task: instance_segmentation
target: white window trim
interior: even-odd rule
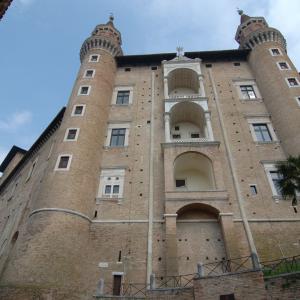
[[[133,86],[117,86],[119,87],[115,87],[113,93],[112,98],[112,100],[111,104],[119,106],[127,106],[131,104],[132,104],[133,100]],[[117,100],[117,96],[119,91],[129,91],[129,100],[128,104],[117,104],[116,102]]]
[[[108,124],[107,135],[105,145],[107,147],[115,148],[128,146],[129,142],[129,134],[130,124],[128,123],[116,123],[118,124],[112,123],[114,124],[110,123],[112,124]],[[124,145],[122,146],[110,146],[111,135],[112,133],[112,129],[119,129],[117,128],[127,129],[125,130],[125,134]]]
[[[271,56],[282,56],[283,55],[281,49],[274,47],[270,48],[269,49],[269,53],[270,51]],[[279,55],[273,54],[272,49],[277,49],[278,50],[280,54]]]
[[[81,96],[89,96],[91,90],[91,86],[89,85],[81,85],[78,90],[78,94],[76,95]],[[81,94],[81,89],[84,87],[88,87],[88,91],[87,94]]]
[[[300,108],[300,96],[296,96],[296,98],[295,96],[296,102]]]
[[[95,69],[86,69],[84,73],[84,74],[83,78],[90,79],[90,78],[94,78],[96,70],[95,72]],[[89,71],[93,71],[92,76],[87,76],[87,72]]]
[[[91,54],[89,57],[89,62],[95,63],[99,62],[100,56],[100,54]],[[97,61],[92,61],[92,56],[97,56]]]
[[[29,180],[31,177],[35,168],[36,168],[37,163],[38,159],[38,156],[32,163],[30,167],[29,171],[25,180],[25,182],[29,181]]]
[[[270,172],[273,171],[277,171],[276,165],[274,164],[264,164],[264,167],[267,178],[273,195],[274,196],[278,198],[281,198],[281,195],[278,194],[273,182]]]
[[[56,162],[54,170],[57,171],[69,171],[71,165],[72,157],[74,155],[67,153],[63,153],[65,154],[59,154],[59,155]],[[69,158],[69,159],[68,163],[67,168],[61,168],[57,167],[59,166],[60,158],[63,156],[68,156]]]
[[[278,142],[278,139],[274,130],[271,122],[269,118],[250,118],[252,119],[248,119],[249,127],[250,125],[250,130],[253,140],[257,143],[262,144],[269,143]],[[272,140],[267,142],[262,141],[258,141],[255,133],[253,124],[261,124],[261,123],[267,125],[269,132],[271,136]]]
[[[74,104],[71,115],[73,117],[79,117],[83,116],[85,112],[86,104],[76,104],[75,106]],[[82,106],[83,108],[81,114],[75,114],[75,111],[77,106]]]
[[[237,89],[238,95],[240,100],[246,102],[257,101],[261,101],[262,99],[262,97],[259,90],[255,80],[253,79],[248,79],[242,80],[243,79],[239,80],[234,80],[234,84],[236,87],[236,91]],[[253,89],[255,93],[256,97],[257,98],[249,99],[243,98],[243,94],[242,94],[240,86],[244,86],[242,85],[249,85],[253,86]]]
[[[289,88],[299,88],[300,87],[300,83],[297,77],[286,77],[285,80]],[[295,79],[297,81],[298,85],[294,86],[291,86],[288,80],[289,79]]]
[[[125,175],[125,171],[124,167],[119,169],[103,169],[101,170],[99,187],[97,197],[97,199],[102,199],[106,200],[113,199],[119,199],[123,198],[124,186]],[[119,193],[117,194],[112,194],[112,193],[109,195],[105,194],[105,186],[107,185],[111,185],[111,186],[115,185],[118,184],[119,186]],[[119,177],[119,179],[117,180],[110,180],[106,179],[109,177]]]
[[[66,142],[70,142],[77,141],[79,135],[80,129],[81,128],[77,128],[71,127],[72,128],[67,128],[65,133],[64,140]],[[68,137],[67,139],[69,130],[76,130],[76,134],[74,139],[68,139]]]
[[[287,63],[289,62],[283,61],[280,61],[276,62],[276,63],[280,71],[284,71],[291,70],[291,68],[289,64]],[[280,67],[280,63],[285,63],[286,64],[288,68],[287,69],[283,69]]]

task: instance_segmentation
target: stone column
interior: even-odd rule
[[[201,97],[205,97],[205,92],[204,88],[203,75],[199,75],[199,85],[200,91],[199,93]]]
[[[164,98],[167,99],[169,98],[168,83],[168,79],[166,76],[164,79]]]
[[[206,126],[208,133],[208,137],[209,141],[213,141],[214,139],[213,130],[212,132],[211,119],[210,112],[205,112],[205,116]]]
[[[170,115],[167,113],[166,112],[164,116],[165,122],[165,142],[171,142],[170,135]]]
[[[177,214],[164,214],[165,221],[166,239],[166,260],[167,276],[173,276],[178,275],[178,271],[177,252],[177,241],[176,226],[176,222]]]

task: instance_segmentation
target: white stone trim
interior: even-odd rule
[[[192,102],[200,106],[204,111],[204,112],[208,112],[208,102],[205,98],[205,100],[191,100],[187,99],[186,101],[179,100],[169,101],[165,101],[165,113],[170,113],[171,109],[177,104],[187,102]]]
[[[72,157],[74,155],[67,153],[62,153],[64,154],[59,154],[59,155],[56,162],[55,166],[54,171],[69,171],[71,165]],[[57,167],[59,166],[60,158],[63,156],[68,156],[69,158],[67,168],[61,168]]]
[[[78,139],[79,134],[80,130],[80,128],[69,127],[71,128],[67,128],[65,132],[64,140],[62,141],[66,142],[70,142],[77,141]],[[76,130],[75,138],[73,139],[68,139],[68,134],[70,130]]]
[[[91,54],[90,53],[88,62],[90,62],[94,63],[99,62],[100,58],[100,54]],[[97,61],[92,61],[92,56],[97,56]]]
[[[115,87],[113,92],[111,104],[119,106],[126,106],[132,104],[133,100],[133,86],[129,85],[131,86],[119,86]],[[117,96],[119,91],[129,91],[129,100],[128,104],[118,104],[116,103],[117,99]]]
[[[78,91],[77,95],[80,96],[89,96],[91,90],[91,86],[89,85],[80,85]],[[87,94],[82,94],[81,91],[83,87],[87,87],[88,89]]]
[[[112,272],[112,275],[119,275],[123,277],[125,273],[123,272]]]
[[[108,126],[107,131],[107,135],[105,145],[107,147],[123,147],[128,146],[129,142],[129,135],[130,123],[109,123]],[[122,146],[110,146],[111,135],[112,133],[112,129],[119,129],[117,128],[122,129],[126,129],[125,132],[125,136],[124,145]]]
[[[291,68],[287,61],[278,61],[277,63],[276,61],[277,67],[278,67],[280,71],[284,71],[291,70]],[[284,69],[280,67],[280,63],[285,63],[287,65],[287,69]]]
[[[84,115],[86,107],[86,104],[75,104],[73,107],[71,115],[73,117],[80,117]],[[81,114],[75,114],[75,111],[77,106],[82,106],[83,108]]]
[[[289,88],[299,88],[300,87],[300,83],[297,77],[286,77],[285,80]],[[291,85],[290,84],[288,80],[289,79],[295,79],[298,85],[293,86]]]
[[[269,53],[270,51],[271,56],[282,56],[283,55],[281,49],[280,48],[272,47],[273,48],[269,48]],[[278,50],[280,54],[279,55],[273,54],[272,49],[277,49]]]
[[[233,85],[235,86],[240,100],[247,102],[249,101],[249,102],[253,101],[262,100],[262,97],[259,90],[257,85],[255,79],[235,79],[237,80],[233,80]],[[254,92],[256,96],[257,97],[252,99],[244,98],[240,87],[244,85],[249,85],[253,87]]]
[[[257,117],[255,118],[247,118],[248,123],[250,127],[250,130],[253,140],[258,143],[266,143],[262,141],[258,141],[254,130],[254,124],[266,124],[268,128],[269,132],[271,136],[272,141],[269,142],[278,142],[278,139],[273,128],[270,118],[266,117]]]
[[[277,171],[276,165],[274,164],[263,164],[266,175],[272,192],[273,196],[280,196],[277,192],[277,191],[274,185],[270,172],[273,171]]]
[[[87,79],[94,78],[96,71],[95,69],[86,69],[84,72],[83,78]],[[92,76],[87,76],[87,72],[89,71],[93,71]]]
[[[300,108],[300,96],[296,96],[295,98],[296,102]]]

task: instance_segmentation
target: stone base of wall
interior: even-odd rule
[[[267,299],[274,300],[280,300],[284,299],[295,300],[299,300],[300,298],[300,272],[292,274],[285,274],[277,276],[266,278],[265,279],[265,284],[268,297]]]
[[[253,272],[228,274],[214,277],[207,277],[201,278],[194,280],[194,294],[196,300],[219,300],[221,295],[227,295],[234,294],[234,300],[267,300],[267,294],[265,288],[264,282],[263,275],[260,271],[251,271]]]

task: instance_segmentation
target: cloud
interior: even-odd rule
[[[28,111],[19,111],[21,112],[16,112],[14,113],[10,116],[5,119],[7,120],[0,120],[0,130],[9,132],[14,131],[15,131],[20,128],[26,124],[30,123],[32,119],[32,113]]]
[[[20,4],[25,5],[23,6],[28,6],[32,4],[35,0],[18,0]]]

